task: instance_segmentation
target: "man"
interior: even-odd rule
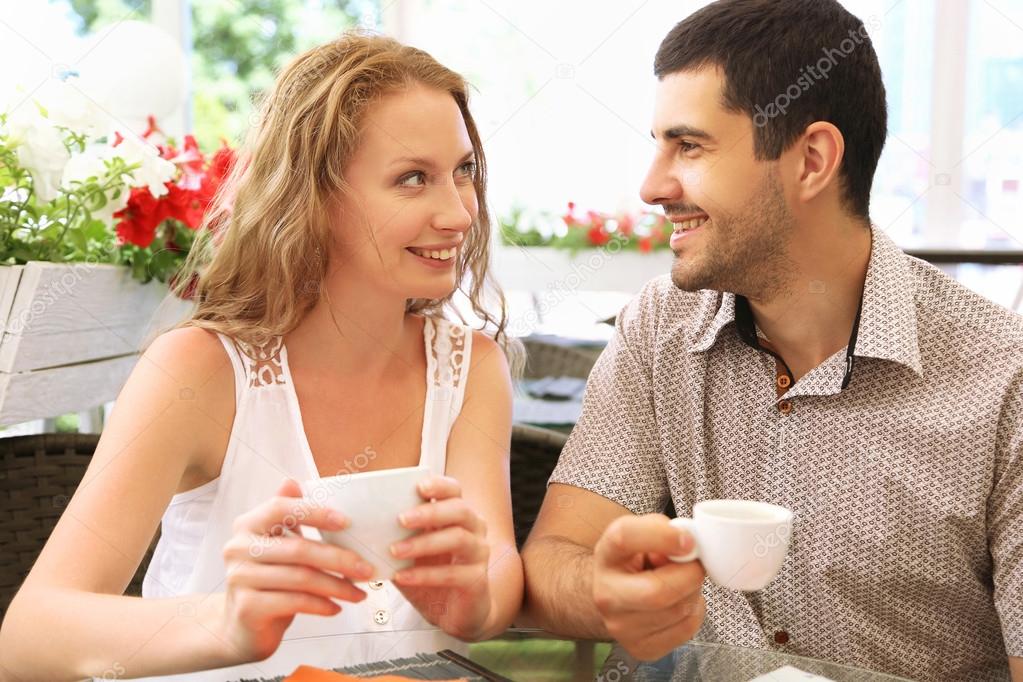
[[[654,60],[658,84],[653,131],[658,150],[641,193],[674,223],[672,273],[649,283],[618,317],[616,335],[592,371],[582,416],[551,479],[545,503],[523,554],[527,576],[526,617],[550,630],[582,637],[613,637],[638,658],[657,658],[693,637],[748,647],[768,647],[925,680],[974,680],[1023,678],[1023,341],[1023,319],[975,295],[936,269],[904,254],[868,219],[869,191],[886,135],[885,95],[877,58],[863,24],[833,0],[721,0],[691,15],[667,34]],[[674,564],[665,557],[686,553],[693,540],[659,514],[670,500],[681,516],[690,516],[694,502],[716,498],[756,499],[783,505],[796,513],[789,555],[776,581],[757,593],[732,592],[706,581],[700,563]]]

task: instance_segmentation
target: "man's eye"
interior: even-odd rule
[[[679,145],[682,151],[687,153],[700,148],[700,145],[688,142],[682,141]]]
[[[425,183],[425,174],[422,172],[414,172],[404,176],[398,181],[399,186],[408,187],[412,187],[423,186]]]

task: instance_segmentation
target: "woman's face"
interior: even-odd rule
[[[467,232],[478,217],[478,203],[473,181],[476,172],[475,155],[459,108],[451,94],[419,85],[380,98],[365,111],[359,145],[344,174],[351,191],[339,200],[339,212],[334,221],[335,249],[331,256],[331,270],[362,285],[390,292],[405,299],[415,298],[436,299],[445,297],[456,287],[455,264]]]

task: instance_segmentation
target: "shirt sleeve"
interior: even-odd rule
[[[655,330],[654,286],[652,282],[618,314],[615,334],[597,361],[588,379],[581,416],[567,442],[549,482],[567,484],[594,492],[639,514],[664,511],[669,495],[664,467],[661,460],[651,381]]]
[[[1000,425],[996,448],[995,482],[988,504],[989,547],[993,562],[994,601],[1000,618],[1007,655],[1015,657],[1023,657],[1023,372],[1007,398]]]

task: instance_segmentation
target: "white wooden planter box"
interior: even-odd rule
[[[638,292],[645,283],[656,276],[670,272],[673,256],[672,252],[664,250],[644,254],[639,252],[607,249],[586,249],[573,254],[566,250],[547,247],[513,247],[501,245],[495,248],[493,259],[494,276],[505,290],[542,291],[546,290]]]
[[[143,343],[153,334],[168,328],[186,317],[191,305],[170,295],[166,285],[155,281],[142,286],[124,266],[30,262],[23,266],[0,266],[0,319],[3,323],[0,344],[0,426],[82,411],[113,400],[130,373]]]

